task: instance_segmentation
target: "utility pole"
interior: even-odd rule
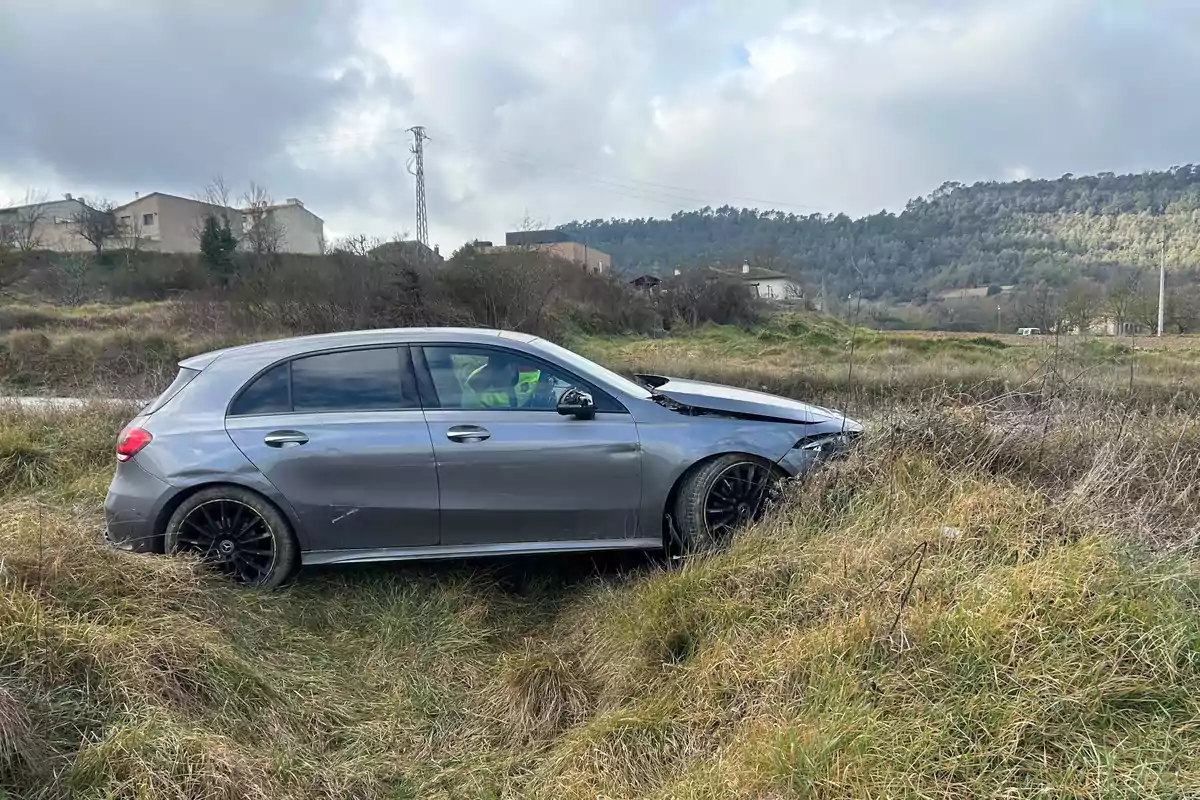
[[[1158,337],[1162,337],[1164,332],[1165,298],[1165,250],[1166,236],[1164,232],[1163,238],[1160,243],[1161,251],[1159,283],[1158,327],[1157,332]]]
[[[414,141],[410,151],[412,155],[407,164],[408,171],[416,177],[416,233],[418,242],[428,247],[428,224],[423,155],[423,142],[429,139],[423,126],[415,126],[407,130],[413,134]]]
[[[996,308],[997,314],[997,332],[998,334],[1002,332],[1001,310],[1001,306],[998,304]]]

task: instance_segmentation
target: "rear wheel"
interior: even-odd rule
[[[732,454],[718,457],[697,466],[684,479],[678,491],[674,507],[677,546],[685,553],[705,551],[724,544],[736,530],[760,518],[782,476],[772,464],[748,455]]]
[[[290,526],[280,513],[260,495],[245,489],[229,486],[202,490],[184,500],[169,519],[165,537],[165,548],[168,553],[193,553],[226,577],[245,586],[264,589],[277,588],[296,567],[297,550]]]

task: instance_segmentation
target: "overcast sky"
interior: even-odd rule
[[[278,199],[295,196],[324,219],[330,236],[361,232],[382,236],[413,231],[413,180],[406,170],[410,125],[426,125],[430,236],[445,252],[472,238],[496,239],[526,218],[551,225],[577,218],[667,216],[675,210],[725,204],[859,214],[902,205],[944,182],[1153,169],[1200,161],[1200,4],[1191,0],[610,0],[407,0],[1,0],[0,5],[0,199],[18,197],[29,187],[127,201],[136,192],[163,191],[190,196],[217,173],[238,187],[256,179]]]

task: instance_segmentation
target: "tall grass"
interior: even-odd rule
[[[264,595],[225,586],[190,561],[123,553],[101,546],[99,510],[117,413],[96,409],[77,414],[0,410],[0,431],[41,456],[0,498],[0,790],[24,798],[532,797],[536,798],[1116,796],[1179,797],[1200,793],[1200,617],[1188,534],[1200,509],[1194,495],[1200,436],[1186,415],[1079,416],[1067,408],[1034,420],[977,406],[874,418],[863,450],[791,488],[775,512],[726,549],[677,565],[582,558],[306,571],[285,591]]]

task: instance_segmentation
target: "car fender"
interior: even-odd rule
[[[809,432],[809,426],[772,422],[752,421],[715,417],[687,417],[673,414],[668,418],[637,423],[642,444],[643,502],[641,514],[646,523],[645,530],[650,531],[668,510],[667,505],[680,479],[696,465],[713,457],[731,453],[744,453],[777,465],[791,475],[787,463],[781,463],[799,440]]]
[[[222,484],[239,486],[260,493],[279,509],[291,527],[302,550],[306,548],[306,534],[293,507],[287,499],[235,445],[224,427],[200,431],[183,429],[177,432],[168,425],[156,424],[152,416],[146,425],[157,442],[168,442],[176,435],[186,437],[189,447],[148,447],[135,457],[140,467],[173,488],[158,499],[152,512],[157,532],[161,533],[171,512],[188,495],[206,486]],[[180,456],[186,453],[186,460]]]

